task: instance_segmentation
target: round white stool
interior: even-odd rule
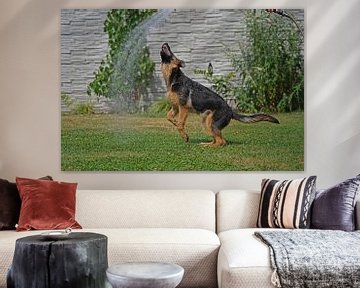
[[[181,281],[185,270],[180,266],[175,264],[158,262],[134,262],[132,263],[117,264],[108,268],[106,274],[109,281],[114,288],[175,288]]]

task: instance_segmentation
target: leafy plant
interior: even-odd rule
[[[74,101],[71,97],[70,95],[63,93],[61,95],[61,100],[68,109],[70,109],[74,102]]]
[[[211,84],[214,90],[226,98],[235,98],[239,109],[246,112],[262,111],[281,112],[285,112],[299,110],[303,110],[304,106],[304,69],[301,34],[291,21],[277,15],[269,14],[262,10],[256,13],[250,12],[246,13],[247,41],[247,45],[240,45],[237,51],[226,50],[226,55],[233,65],[234,71],[224,75],[216,75],[205,72],[201,72]]]
[[[61,100],[65,105],[68,109],[68,110],[67,114],[86,115],[95,113],[95,109],[93,103],[89,100],[85,102],[76,102],[70,95],[66,94],[61,94]]]
[[[72,112],[73,114],[80,115],[86,115],[93,114],[95,113],[94,106],[90,101],[86,101],[88,102],[78,103],[73,107]]]
[[[130,32],[141,22],[153,14],[157,10],[153,9],[112,9],[108,14],[104,24],[104,30],[108,35],[108,51],[106,57],[102,60],[98,70],[94,74],[94,79],[89,83],[87,91],[88,95],[94,94],[98,96],[108,96],[111,75],[113,74],[115,57],[120,47],[125,41]],[[149,55],[145,52],[141,57],[144,61],[144,56]],[[144,73],[139,76],[145,77],[149,74]],[[147,67],[148,67],[148,64],[143,64]]]
[[[160,100],[154,101],[150,106],[148,110],[147,111],[149,116],[153,115],[155,116],[159,115],[163,115],[168,111],[169,111],[171,107],[170,102],[166,99],[162,99]]]
[[[219,94],[226,98],[230,98],[234,95],[235,85],[233,81],[236,77],[236,76],[235,72],[231,72],[226,74],[227,75],[216,75],[212,73],[211,74],[208,70],[196,69],[194,71],[195,74],[202,74],[207,80],[211,82],[212,86],[213,89]]]

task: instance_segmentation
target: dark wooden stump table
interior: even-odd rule
[[[7,288],[96,288],[105,287],[106,283],[106,270],[108,266],[107,255],[107,236],[95,233],[79,232],[74,232],[69,234],[66,239],[58,240],[49,240],[40,235],[31,236],[20,238],[16,241],[14,257],[12,265],[7,278]]]

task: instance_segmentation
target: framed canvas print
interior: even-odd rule
[[[61,10],[61,167],[63,171],[303,171],[304,165],[304,9],[298,9],[66,9]]]

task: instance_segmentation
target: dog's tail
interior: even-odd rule
[[[262,121],[268,121],[270,122],[279,124],[280,123],[279,120],[272,116],[268,114],[264,113],[259,113],[247,115],[240,114],[233,112],[233,114],[232,118],[241,122],[248,123],[252,123]]]

